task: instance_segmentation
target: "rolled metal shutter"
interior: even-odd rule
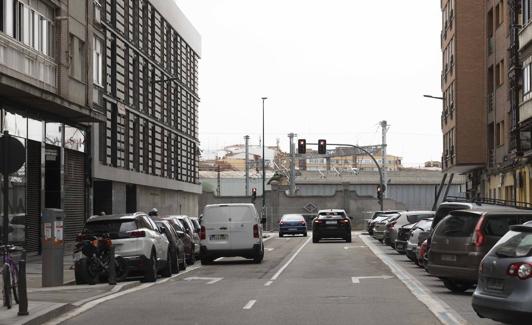
[[[76,236],[83,228],[86,218],[85,214],[86,208],[85,167],[85,155],[84,153],[68,149],[65,149],[64,183],[64,209],[65,213],[64,230],[64,239],[67,243],[75,240]]]
[[[41,202],[41,143],[39,142],[28,140],[27,143],[27,182],[26,201],[25,236],[25,249],[29,252],[40,252],[40,224]]]

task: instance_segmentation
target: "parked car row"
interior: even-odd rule
[[[443,285],[452,292],[459,293],[475,288],[471,306],[480,317],[508,323],[530,321],[532,317],[532,281],[532,246],[532,211],[513,207],[466,202],[443,202],[435,212],[423,212],[418,220],[411,219],[397,230],[397,236],[394,242],[391,228],[398,224],[401,217],[410,213],[400,212],[388,213],[386,218],[376,222],[373,232],[375,238],[395,248],[395,250],[426,269],[428,273],[442,280]]]
[[[97,258],[98,246],[102,241],[97,239],[108,239],[107,244],[112,245],[117,260],[124,264],[124,270],[120,269],[118,281],[130,276],[141,276],[145,282],[154,282],[159,274],[164,277],[168,277],[195,263],[196,257],[198,257],[200,244],[199,236],[200,228],[190,217],[181,215],[159,216],[155,213],[136,212],[131,214],[93,216],[88,219],[82,231],[78,236],[78,244],[74,254],[75,279],[77,284],[87,283],[92,284],[105,279],[108,275],[109,266],[101,267],[102,262],[92,263]],[[82,249],[91,246],[95,249]],[[102,261],[107,264],[110,261]]]

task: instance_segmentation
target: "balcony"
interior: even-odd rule
[[[488,112],[492,112],[493,111],[494,103],[494,94],[493,92],[489,94],[488,93],[487,102],[487,110]]]
[[[8,69],[1,70],[16,78],[32,84],[37,87],[46,89],[55,93],[57,89],[57,64],[51,58],[40,53],[18,42],[5,34],[0,33],[0,65]],[[8,73],[12,71],[15,73]]]
[[[519,108],[519,123],[522,123],[532,117],[532,100],[528,100],[521,104]]]
[[[529,46],[532,41],[532,23],[529,21],[521,30],[519,33],[519,49],[520,51],[524,49]]]

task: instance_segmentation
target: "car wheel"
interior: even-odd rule
[[[144,280],[146,282],[156,282],[157,276],[157,261],[155,252],[152,252],[149,260],[147,263],[145,271]]]
[[[307,237],[307,232],[304,232],[303,235],[305,237]]]
[[[346,238],[346,242],[349,243],[353,242],[352,241],[352,237],[351,233],[349,233]]]
[[[212,257],[202,256],[200,260],[201,264],[204,265],[208,265],[212,264],[213,260],[213,258]]]
[[[179,269],[178,252],[176,251],[175,250],[172,254],[172,273],[176,274],[179,273]]]
[[[253,262],[256,264],[257,264],[261,263],[264,257],[264,248],[262,244],[261,247],[259,251],[257,252],[253,258]]]
[[[195,262],[195,257],[193,252],[186,260],[186,263],[189,265],[193,265]]]
[[[75,275],[75,283],[79,285],[82,284],[88,284],[88,278],[89,276],[87,270],[87,258],[82,258],[76,262],[74,267]]]
[[[279,232],[279,237],[283,237],[284,236],[283,233]]]
[[[126,260],[122,257],[119,256],[115,258],[116,268],[115,277],[116,275],[116,281],[119,282],[126,280],[128,275],[128,266]]]
[[[167,257],[165,265],[161,272],[161,275],[166,278],[171,277],[172,273],[172,260],[171,258],[172,256],[170,252],[170,248],[169,248],[167,253]]]
[[[473,284],[469,282],[450,279],[443,279],[444,286],[448,289],[454,293],[462,293],[473,287]]]
[[[313,243],[318,243],[319,241],[319,237],[313,235],[312,239]]]

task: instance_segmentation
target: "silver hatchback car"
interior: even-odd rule
[[[482,261],[479,272],[479,281],[472,300],[473,308],[480,317],[487,318],[502,322],[528,324],[532,318],[532,222],[528,222],[523,225],[511,226],[510,230],[490,251]]]

